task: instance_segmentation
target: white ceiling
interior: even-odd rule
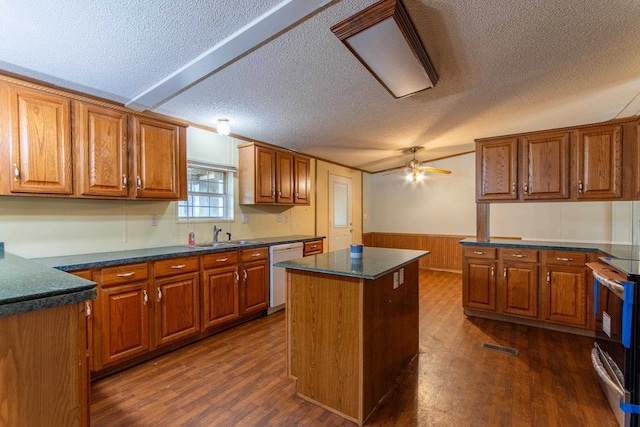
[[[640,1],[634,0],[465,0],[403,0],[440,78],[436,87],[403,99],[394,99],[330,31],[330,27],[372,4],[375,0],[334,0],[213,73],[154,106],[150,110],[213,128],[218,118],[229,118],[233,134],[267,142],[372,172],[402,165],[411,157],[401,150],[414,145],[426,147],[416,156],[422,161],[473,150],[475,138],[582,124],[639,114],[640,110],[640,56]],[[203,0],[186,2],[171,0],[0,0],[0,69],[126,104],[262,15],[292,0]]]

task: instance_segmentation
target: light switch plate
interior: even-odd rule
[[[241,223],[244,224],[249,223],[249,215],[247,214],[241,214]]]
[[[399,285],[399,274],[397,271],[393,273],[393,289],[397,289]]]
[[[157,219],[157,215],[155,214],[150,214],[149,217],[149,225],[152,226],[157,226],[158,224]]]
[[[400,285],[404,283],[404,268],[401,268],[399,271],[399,283]]]

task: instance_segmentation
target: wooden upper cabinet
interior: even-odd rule
[[[128,116],[125,112],[75,100],[73,105],[74,123],[74,135],[76,159],[76,181],[79,193],[84,196],[128,197],[128,191],[127,126]]]
[[[518,142],[517,138],[504,138],[502,139],[486,140],[477,142],[476,159],[476,197],[478,201],[507,200],[518,200],[517,184],[518,176],[517,170],[518,160]]]
[[[584,128],[577,130],[577,181],[576,198],[581,199],[622,199],[622,126],[618,124]]]
[[[133,168],[134,172],[131,177],[133,181],[131,187],[135,192],[135,198],[140,198],[174,200],[186,196],[186,170],[185,129],[180,126],[144,117],[133,116]]]
[[[550,199],[568,199],[570,195],[570,154],[571,132],[558,132],[526,136],[522,138],[523,163],[521,184],[522,200]]]
[[[256,147],[255,153],[256,159],[255,187],[256,191],[255,198],[256,203],[274,203],[276,195],[276,154],[274,150],[262,147]]]
[[[6,112],[4,125],[9,131],[8,138],[10,142],[9,159],[10,177],[9,192],[22,193],[35,193],[68,195],[73,192],[70,108],[70,100],[62,96],[8,83],[4,91],[6,95]]]
[[[276,174],[276,203],[281,204],[294,204],[294,157],[291,153],[276,151],[276,159],[277,163]]]
[[[294,191],[295,189],[294,200],[294,204],[306,205],[310,204],[311,196],[310,192],[311,160],[305,157],[294,156]]]
[[[297,156],[291,152],[256,143],[252,143],[239,146],[239,183],[240,195],[239,199],[241,204],[279,204],[288,205],[301,204],[305,205],[309,204],[310,173],[310,159],[302,156]]]

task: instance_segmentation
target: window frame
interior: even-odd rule
[[[223,217],[200,217],[180,216],[180,208],[189,207],[188,201],[188,197],[205,194],[218,195],[215,193],[204,193],[200,192],[196,193],[189,192],[189,183],[187,182],[187,200],[181,200],[176,203],[176,217],[178,223],[205,222],[209,222],[230,221],[234,220],[234,208],[235,204],[234,183],[237,172],[237,167],[229,165],[193,160],[187,160],[187,181],[189,175],[189,168],[198,168],[218,172],[223,172],[225,175],[226,187],[223,195],[223,209],[224,213]],[[190,211],[187,208],[187,214]]]

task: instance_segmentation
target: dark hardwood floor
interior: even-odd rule
[[[590,365],[591,338],[489,320],[464,317],[461,306],[461,274],[421,270],[420,299],[420,352],[367,423],[374,426],[617,426],[616,422]],[[294,382],[286,376],[285,363],[286,348],[284,314],[280,312],[227,331],[96,382],[92,386],[91,422],[93,427],[112,426],[354,426],[351,422],[295,396]],[[483,342],[518,349],[517,357],[481,347]]]

